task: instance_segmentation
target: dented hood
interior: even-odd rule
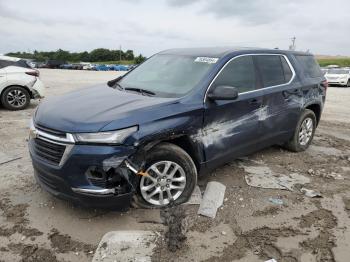
[[[155,115],[156,111],[159,118],[159,112],[165,115],[170,113],[166,108],[171,104],[176,103],[176,99],[172,98],[164,98],[145,96],[135,93],[116,90],[105,85],[101,85],[72,92],[61,96],[45,99],[39,106],[35,116],[35,124],[45,127],[61,131],[74,133],[77,132],[95,132],[108,130],[108,124],[113,123],[113,128],[118,129],[136,125],[149,120]]]

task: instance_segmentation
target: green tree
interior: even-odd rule
[[[69,61],[71,59],[71,55],[69,51],[65,51],[65,50],[60,49],[55,52],[54,53],[50,58],[54,60],[67,61]]]
[[[140,54],[140,55],[135,58],[135,63],[138,64],[139,64],[145,61],[146,59],[146,57],[145,57]]]
[[[113,52],[112,52],[108,49],[103,48],[99,48],[91,51],[90,56],[92,62],[101,61],[108,61],[113,60]]]
[[[127,50],[125,53],[125,60],[130,60],[128,61],[134,60],[135,57],[134,56],[133,50]]]

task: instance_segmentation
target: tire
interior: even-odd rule
[[[350,78],[347,83],[346,87],[350,87]]]
[[[299,152],[304,151],[308,148],[312,141],[316,128],[316,126],[317,122],[316,117],[313,111],[308,109],[305,109],[303,113],[302,113],[298,122],[293,136],[291,140],[286,143],[285,147],[289,150],[295,152]],[[312,121],[312,131],[308,133],[311,134],[305,144],[299,138],[300,132],[302,132],[303,124],[307,122],[307,118],[308,119]]]
[[[8,88],[2,93],[1,100],[1,102],[4,107],[9,110],[20,110],[24,109],[29,105],[30,101],[30,96],[28,91],[24,88],[20,86],[12,86]]]
[[[156,177],[156,173],[149,169],[158,165],[157,170],[165,171],[165,164],[171,163],[168,172],[169,173],[174,170],[177,164],[180,167],[174,176],[174,180],[178,179],[182,179],[181,174],[185,176],[185,182],[172,182],[161,187],[161,183],[168,181],[163,178],[161,182],[157,182],[155,186],[151,189],[149,191],[141,190],[141,185],[145,186],[146,182],[150,186],[154,185],[154,183],[149,181],[148,177],[138,176],[137,187],[137,191],[132,202],[132,206],[138,208],[160,208],[181,204],[187,201],[190,197],[197,183],[197,172],[196,167],[192,159],[182,148],[170,143],[161,143],[153,148],[147,153],[145,169],[152,177]],[[164,204],[159,204],[149,203],[152,201],[157,201],[157,195],[160,200],[160,193],[156,195],[152,198],[146,201],[145,194],[151,194],[155,189],[162,190],[160,188],[166,190],[170,189],[172,193],[175,194],[174,199],[169,201],[167,192],[163,191],[164,200]],[[176,189],[171,189],[173,185],[183,186],[184,188],[180,195],[176,197]],[[164,170],[158,168],[164,164]],[[168,199],[168,203],[166,203],[166,198]],[[167,177],[171,175],[167,174]]]

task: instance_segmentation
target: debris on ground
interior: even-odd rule
[[[294,186],[298,184],[305,184],[310,183],[310,179],[308,177],[301,175],[297,173],[292,173],[288,175],[282,174],[278,174],[272,171],[269,167],[261,165],[259,166],[250,166],[242,165],[242,166],[247,174],[245,176],[246,183],[250,186],[269,189],[277,189],[288,190],[293,191]]]
[[[198,214],[212,218],[216,218],[217,209],[223,204],[226,187],[222,184],[218,182],[214,181],[212,181],[208,183],[201,202],[198,212]]]
[[[306,196],[312,198],[322,197],[322,194],[321,193],[314,190],[309,189],[305,188],[301,188],[300,191]]]
[[[183,206],[171,206],[173,207],[168,207],[162,210],[160,214],[164,222],[167,227],[167,230],[165,234],[165,239],[167,243],[168,249],[174,253],[177,249],[181,249],[186,239],[186,233],[188,229],[188,217]]]
[[[278,198],[276,198],[270,197],[269,199],[269,203],[270,202],[276,205],[283,205],[284,203],[282,199]]]
[[[200,205],[200,204],[202,200],[202,194],[200,189],[199,186],[196,186],[189,200],[185,203],[183,204],[187,205],[185,204],[192,205]]]
[[[112,231],[105,234],[102,238],[93,257],[92,262],[111,262],[134,261],[139,261],[150,262],[153,251],[156,245],[156,241],[158,236],[155,232],[149,231]]]

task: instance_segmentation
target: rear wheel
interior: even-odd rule
[[[29,105],[30,101],[30,96],[27,90],[24,88],[20,86],[13,86],[6,89],[5,90],[2,94],[1,99],[2,105],[6,108],[10,110],[20,110],[25,108]]]
[[[350,87],[350,79],[349,79],[346,86],[349,87]]]
[[[293,136],[291,140],[287,142],[286,147],[288,149],[292,151],[297,152],[303,151],[307,149],[311,143],[313,138],[316,127],[316,117],[313,111],[306,108],[300,117]]]
[[[197,182],[197,173],[195,164],[189,155],[182,148],[170,143],[161,143],[161,144],[153,148],[148,154],[146,161],[146,169],[149,176],[142,176],[138,178],[138,185],[137,194],[134,196],[133,207],[154,208],[158,208],[166,206],[170,204],[175,205],[183,203],[187,201],[191,195]]]

